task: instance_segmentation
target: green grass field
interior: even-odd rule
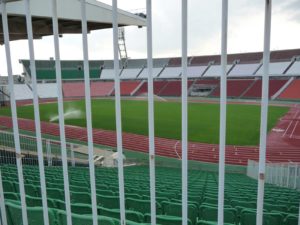
[[[236,145],[257,145],[259,141],[260,115],[260,106],[255,105],[233,104],[229,104],[227,115],[227,144]],[[219,140],[219,104],[201,103],[189,103],[188,132],[190,141],[216,144]],[[155,102],[155,136],[175,139],[181,139],[181,104],[178,102]],[[147,101],[122,100],[122,126],[124,132],[147,135],[148,133]],[[92,105],[93,127],[108,130],[115,130],[115,105],[113,100],[92,100]],[[74,109],[82,111],[82,117],[75,119],[66,119],[66,124],[85,127],[86,126],[85,115],[85,101],[81,101],[65,102],[65,110],[70,109]],[[268,130],[274,127],[279,118],[289,111],[287,107],[283,107],[269,106]],[[51,117],[57,115],[57,103],[40,104],[41,121],[49,121]],[[33,119],[33,106],[23,106],[18,108],[18,117]],[[10,110],[7,108],[0,111],[0,115],[6,115],[10,116]]]

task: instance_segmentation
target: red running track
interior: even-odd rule
[[[268,135],[267,162],[287,162],[291,161],[296,162],[300,162],[300,140],[294,143],[291,135],[290,142],[274,141],[278,139],[276,128],[279,129],[282,121],[284,121],[286,117],[293,116],[295,111],[298,112],[294,106],[287,115],[283,117],[275,129]],[[188,149],[188,159],[191,160],[206,162],[218,163],[219,155],[219,149],[217,144],[208,144],[189,142]],[[254,160],[258,160],[258,147],[254,146],[232,146],[228,145],[226,148],[226,163],[236,165],[247,165],[248,159]],[[156,137],[155,140],[156,154],[162,156],[177,158],[181,158],[181,142],[177,140]],[[127,133],[123,133],[123,146],[125,149],[148,153],[148,137],[146,136]],[[94,144],[116,147],[116,133],[112,131],[93,129]],[[67,126],[65,128],[67,140],[68,139],[87,141],[87,133],[86,128]],[[58,124],[45,122],[41,122],[42,133],[55,136],[59,136],[59,128]],[[34,121],[26,119],[19,119],[19,129],[34,132],[35,130]],[[0,117],[0,126],[8,128],[12,128],[12,122],[10,117]],[[294,135],[298,135],[298,124],[295,130],[296,130],[296,134],[294,130]],[[289,133],[290,127],[283,138],[284,138],[291,133]],[[298,115],[300,116],[300,106]],[[299,126],[299,135],[300,133],[300,123]]]

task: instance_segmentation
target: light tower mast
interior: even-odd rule
[[[128,67],[127,66],[128,57],[127,52],[125,38],[125,31],[124,27],[120,27],[118,31],[118,41],[119,53],[123,69],[124,68]]]

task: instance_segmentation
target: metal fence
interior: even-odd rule
[[[256,225],[263,225],[263,213],[266,161],[266,144],[268,109],[270,45],[272,0],[265,0],[264,45],[261,113],[260,150],[258,168],[256,172],[258,179],[257,214]],[[218,225],[224,225],[224,198],[226,127],[227,83],[226,71],[227,61],[228,4],[228,0],[222,0],[222,13],[220,17],[222,21],[221,56],[221,65],[222,69],[221,78],[220,146],[219,161]],[[182,193],[182,225],[188,225],[188,187],[187,183],[188,167],[187,143],[188,139],[187,120],[187,64],[188,28],[187,24],[188,16],[188,0],[182,0],[182,77]],[[30,0],[23,0],[25,8],[29,52],[31,69],[36,138],[38,163],[40,178],[44,224],[49,225],[47,194],[45,179],[43,149],[43,141],[41,135],[39,108],[39,101],[37,93],[37,84],[32,25],[30,7]],[[51,10],[53,26],[55,57],[55,63],[58,91],[58,101],[60,133],[60,144],[64,183],[67,224],[72,225],[68,168],[67,143],[65,138],[62,86],[57,8],[57,0],[51,0],[52,6]],[[151,202],[151,224],[156,224],[156,208],[155,201],[156,197],[155,172],[154,118],[153,87],[152,23],[152,11],[151,0],[147,0],[147,30],[148,82],[149,150],[149,155]],[[122,127],[121,112],[118,43],[118,25],[117,0],[112,0],[113,16],[113,41],[114,53],[116,122],[118,161],[118,174],[121,224],[125,225],[124,176],[123,168]],[[84,67],[85,87],[85,96],[88,139],[88,158],[90,178],[90,184],[93,219],[93,225],[98,225],[93,151],[92,121],[89,79],[89,75],[86,9],[86,0],[81,0],[82,32]],[[9,85],[14,137],[14,147],[16,155],[20,156],[22,147],[17,120],[17,111],[14,91],[7,12],[6,7],[8,0],[1,0],[1,9],[7,66],[9,79]],[[23,173],[22,156],[16,158],[22,209],[22,219],[23,225],[28,225]],[[0,188],[1,200],[1,213],[5,215],[4,197],[2,188]],[[5,217],[2,217],[3,224],[6,225]]]
[[[278,186],[283,187],[300,190],[300,163],[295,163],[291,162],[289,163],[267,163],[266,165],[265,182],[269,184],[272,184]],[[257,179],[258,179],[258,162],[251,160],[248,161],[247,171],[247,175],[252,178]]]

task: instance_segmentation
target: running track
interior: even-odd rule
[[[300,106],[295,104],[284,117],[282,117],[276,126],[268,135],[267,162],[300,162]],[[219,150],[218,145],[189,142],[188,149],[188,156],[189,160],[217,163],[219,156]],[[236,165],[247,165],[247,159],[258,160],[259,150],[257,146],[234,146],[228,145],[226,148],[226,163]],[[181,141],[156,137],[155,140],[156,154],[162,156],[177,158],[181,158]],[[130,150],[148,153],[148,137],[146,136],[127,133],[123,133],[123,148]],[[107,146],[116,147],[116,133],[113,131],[109,131],[97,129],[93,129],[93,133],[94,143]],[[72,140],[80,140],[86,142],[87,140],[87,132],[85,128],[70,126],[66,126],[65,129],[67,139]],[[59,126],[56,124],[45,122],[41,122],[42,133],[55,136],[59,136]],[[18,119],[19,129],[34,132],[35,130],[34,121],[26,119]],[[10,117],[0,117],[0,126],[8,128],[12,128],[12,122]]]

